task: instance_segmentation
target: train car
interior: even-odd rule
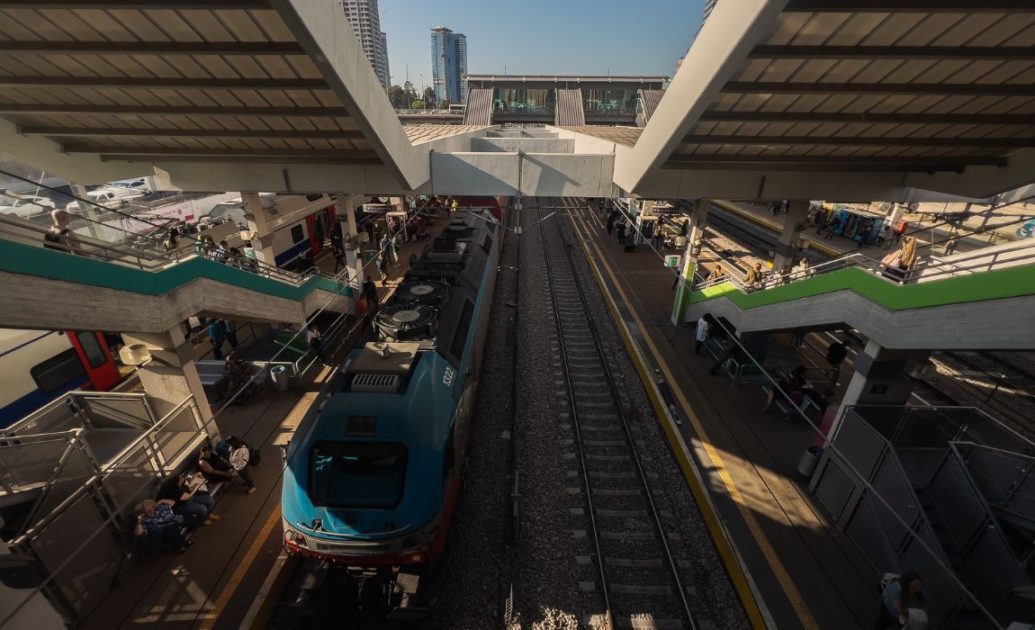
[[[486,210],[458,211],[415,261],[394,295],[377,311],[373,326],[378,338],[353,351],[341,368],[340,385],[312,420],[304,422],[286,449],[286,466],[282,488],[282,513],[287,551],[349,567],[408,567],[424,565],[441,556],[458,493],[483,349],[486,339],[502,235],[500,226]]]
[[[71,390],[77,389],[108,390],[122,379],[102,332],[51,331],[0,329],[0,428],[8,426]]]

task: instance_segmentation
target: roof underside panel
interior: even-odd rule
[[[821,166],[821,159],[833,170],[884,170],[893,167],[906,171],[959,171],[970,165],[1005,166],[1013,153],[1035,147],[1035,12],[979,11],[850,11],[835,8],[811,12],[789,9],[777,17],[775,29],[746,55],[667,158],[666,168],[728,168],[739,157],[759,167]]]
[[[165,156],[171,159],[250,157],[259,153],[270,162],[280,157],[302,160],[332,161],[376,165],[385,163],[365,136],[342,99],[313,60],[282,14],[280,3],[240,2],[240,9],[214,3],[210,10],[205,3],[125,3],[64,3],[43,1],[34,6],[18,2],[19,8],[0,8],[0,117],[16,125],[20,133],[52,140],[67,154],[97,154],[104,160],[149,161],[147,156]]]

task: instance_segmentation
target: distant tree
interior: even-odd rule
[[[418,99],[413,101],[412,100],[410,108],[413,109],[424,109],[424,105],[425,105],[423,100]]]
[[[443,99],[443,100],[439,102],[438,107],[440,109],[448,109],[450,105],[450,101],[447,99]]]
[[[388,88],[388,96],[393,108],[400,109],[406,108],[410,101],[407,98],[404,89],[397,85],[393,85]]]
[[[432,104],[436,103],[436,98],[435,93],[433,87],[428,87],[424,90],[423,97],[423,102]]]

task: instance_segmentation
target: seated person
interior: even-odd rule
[[[229,482],[239,478],[245,482],[248,487],[248,494],[254,492],[256,488],[251,477],[250,471],[245,467],[238,469],[232,465],[228,445],[225,450],[229,452],[225,455],[218,453],[210,446],[206,445],[201,448],[198,463],[199,468],[206,479],[211,482]]]
[[[137,505],[135,510],[137,519],[134,529],[134,535],[145,537],[154,542],[173,545],[180,551],[186,550],[192,544],[185,539],[179,525],[184,522],[184,518],[173,513],[172,508],[173,501],[164,499],[159,501],[147,500]],[[188,529],[193,530],[188,524]]]
[[[770,387],[767,393],[767,400],[762,412],[763,413],[768,411],[778,393],[778,388],[783,390],[790,399],[794,406],[797,407],[802,403],[805,388],[807,384],[805,377],[805,368],[799,365],[789,374],[780,379],[774,387]]]
[[[183,517],[184,523],[193,528],[218,520],[219,516],[212,513],[214,508],[214,498],[208,493],[203,474],[199,472],[194,475],[183,474],[169,477],[161,486],[158,496],[159,500],[168,500],[173,501],[172,509],[174,514]]]

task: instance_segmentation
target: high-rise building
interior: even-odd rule
[[[463,77],[467,74],[467,52],[465,35],[453,32],[445,27],[437,27],[431,30],[431,44],[433,79],[433,86],[437,101],[447,100],[451,103],[465,103],[467,94],[467,84]]]
[[[365,53],[380,82],[387,87],[390,81],[386,34],[380,30],[379,13],[377,0],[339,0],[346,16],[362,46]]]

